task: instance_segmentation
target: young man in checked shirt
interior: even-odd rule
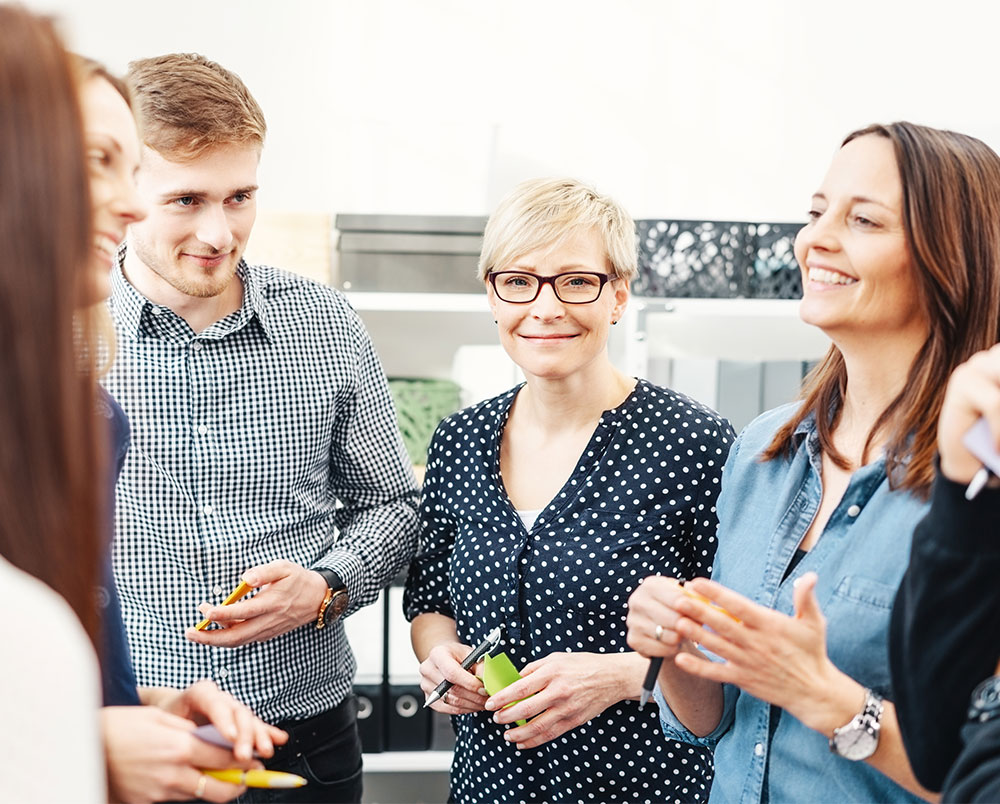
[[[257,168],[266,130],[260,109],[238,76],[198,55],[176,54],[133,62],[128,75],[144,148],[136,183],[150,214],[132,226],[113,273],[111,307],[118,334],[118,355],[105,383],[131,420],[132,442],[117,488],[115,565],[136,673],[142,685],[183,687],[206,676],[291,735],[267,766],[306,775],[310,784],[282,801],[360,801],[361,757],[351,686],[355,665],[340,618],[371,602],[414,553],[417,526],[415,481],[398,433],[383,371],[361,322],[339,292],[270,267],[249,265],[241,258],[255,218]],[[220,603],[241,579],[255,589],[252,597],[223,608]],[[203,615],[216,624],[205,631],[192,628]]]

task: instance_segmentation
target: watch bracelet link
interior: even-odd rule
[[[981,723],[1000,718],[1000,676],[995,675],[986,679],[976,686],[970,698],[970,704],[967,715],[968,720]]]

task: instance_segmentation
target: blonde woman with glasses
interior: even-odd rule
[[[527,181],[503,200],[486,227],[479,269],[504,349],[525,374],[524,384],[455,414],[440,424],[431,444],[423,493],[421,546],[409,575],[405,605],[426,694],[445,679],[454,685],[432,708],[453,716],[457,739],[450,789],[455,802],[511,800],[615,801],[620,800],[697,801],[706,798],[711,778],[710,752],[663,741],[654,707],[638,710],[645,663],[625,642],[626,600],[641,578],[652,572],[684,578],[709,571],[714,553],[715,505],[721,471],[733,434],[727,421],[691,399],[620,372],[610,363],[607,346],[610,329],[624,314],[637,259],[634,223],[618,203],[574,179]],[[498,625],[505,632],[501,647],[524,678],[488,699],[475,667],[463,671],[461,661]]]

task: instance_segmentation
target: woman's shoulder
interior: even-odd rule
[[[657,413],[658,417],[676,420],[686,429],[692,429],[694,433],[702,433],[709,437],[722,437],[731,441],[734,434],[731,424],[724,416],[710,407],[684,394],[663,386],[657,385],[645,379],[639,379],[633,394],[637,408]]]
[[[730,455],[734,456],[741,453],[755,458],[769,446],[778,430],[797,414],[801,406],[801,401],[793,401],[761,413],[742,429],[738,437],[736,445]]]
[[[496,396],[481,401],[461,409],[443,418],[438,427],[438,431],[452,432],[456,430],[479,429],[490,427],[506,415],[516,395],[523,385],[523,383]]]

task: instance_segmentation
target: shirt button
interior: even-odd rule
[[[758,757],[763,756],[764,752],[764,747],[762,743],[757,743],[754,747],[754,754]]]
[[[203,513],[206,515],[211,515],[214,511],[214,507],[210,504],[205,504],[202,509]]]
[[[847,515],[853,518],[858,516],[861,511],[861,507],[853,503],[847,510]]]
[[[218,672],[219,677],[224,679],[228,677],[230,670],[226,667],[221,667]]]
[[[191,343],[191,348],[195,351],[199,351],[203,348],[204,344],[200,341],[195,341]]]
[[[219,585],[216,585],[213,589],[212,591],[215,596],[221,596],[223,592],[223,588]]]
[[[161,307],[154,305],[150,307],[150,311],[153,315],[157,316],[161,315],[163,311]]]
[[[208,427],[203,424],[198,426],[197,431],[200,435],[205,435],[208,431]]]

